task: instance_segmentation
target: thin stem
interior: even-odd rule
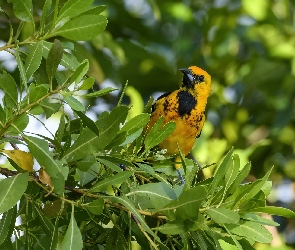
[[[1,130],[0,132],[0,136],[2,136],[6,131],[20,116],[24,114],[32,107],[37,104],[51,95],[52,95],[59,92],[63,87],[64,86],[61,86],[56,89],[52,91],[51,91],[44,96],[32,103],[28,104],[25,108],[15,115],[13,119],[8,122]]]
[[[127,80],[125,85],[122,91],[120,98],[118,102],[117,107],[120,106],[124,95],[125,95],[126,89],[128,85],[128,80]]]

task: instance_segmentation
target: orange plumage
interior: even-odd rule
[[[149,124],[148,125],[148,131],[162,115],[164,118],[164,124],[173,120],[176,124],[176,128],[173,133],[166,138],[159,146],[162,149],[167,149],[166,155],[178,154],[178,146],[183,154],[186,155],[190,152],[194,144],[195,140],[200,134],[204,124],[205,118],[205,114],[204,114],[211,87],[211,76],[204,70],[196,66],[192,66],[187,69],[179,69],[184,74],[181,88],[170,93],[165,94],[159,97],[154,104]]]

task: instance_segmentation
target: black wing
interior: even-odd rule
[[[167,92],[169,93],[165,93],[159,96],[156,100],[157,101],[161,99],[166,97],[172,93],[173,92]],[[156,101],[152,106],[152,112],[156,111],[155,110],[155,105]]]

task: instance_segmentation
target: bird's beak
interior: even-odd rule
[[[180,68],[182,69],[178,69],[184,74],[189,74],[190,72],[190,70],[186,68]]]
[[[183,79],[183,86],[185,86],[189,88],[193,88],[194,84],[194,80],[192,75],[191,70],[190,70],[186,68],[181,68],[183,69],[178,69],[184,74]]]

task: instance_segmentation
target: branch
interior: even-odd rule
[[[87,197],[95,199],[103,198],[105,203],[113,207],[116,207],[122,210],[129,212],[129,210],[125,207],[124,206],[119,204],[113,203],[109,200],[108,200],[106,196],[97,195],[97,194],[88,193],[88,189],[83,189],[75,188],[70,186],[66,186],[65,189],[70,191],[75,192]],[[47,189],[42,183],[39,179],[39,176],[36,174],[33,175],[33,180],[41,187],[50,195],[52,195],[60,199],[62,199],[70,203],[74,203],[74,201],[70,200],[64,198],[59,196],[50,190]],[[169,220],[167,217],[157,212],[150,212],[141,210],[137,210],[140,214],[151,217],[164,220]],[[6,168],[0,168],[0,174],[2,174],[8,177],[17,175],[19,173],[18,171],[10,170]]]

